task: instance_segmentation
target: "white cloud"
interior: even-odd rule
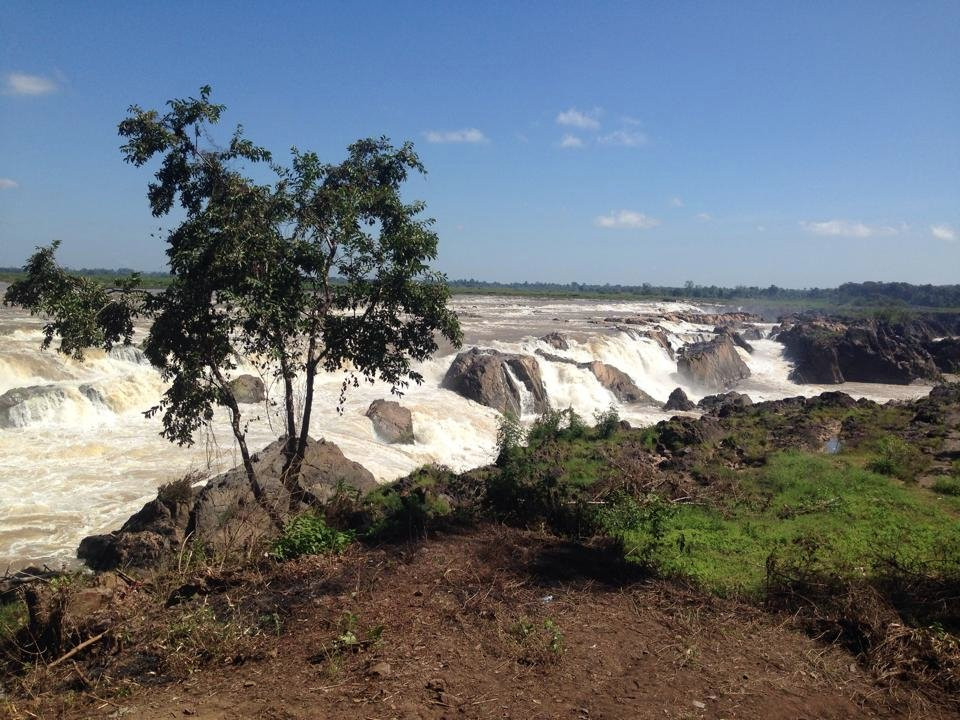
[[[565,148],[569,149],[576,148],[580,148],[584,147],[584,143],[582,139],[572,134],[565,134],[562,138],[559,144],[561,148]]]
[[[836,219],[827,221],[817,222],[802,221],[800,225],[810,233],[825,236],[835,236],[859,238],[865,238],[877,235],[895,235],[899,233],[899,229],[889,226],[869,226],[861,222],[855,222]]]
[[[930,231],[933,236],[938,239],[950,242],[957,240],[958,235],[956,230],[948,224],[939,224],[930,226]]]
[[[18,183],[10,178],[0,177],[0,190],[15,189],[19,187]]]
[[[656,219],[639,212],[627,210],[622,210],[606,215],[602,215],[595,218],[595,223],[598,227],[620,229],[650,229],[660,224],[660,221]]]
[[[488,139],[483,132],[475,128],[463,128],[465,129],[446,131],[430,130],[423,133],[428,142],[433,143],[487,143]]]
[[[559,113],[556,118],[556,122],[561,125],[575,127],[583,129],[598,129],[600,126],[599,118],[602,113],[602,108],[595,108],[590,111],[581,111],[573,107],[565,111]]]
[[[5,81],[5,94],[28,95],[34,96],[48,94],[54,92],[58,89],[57,83],[53,80],[47,77],[17,72],[12,72],[7,75]]]
[[[696,214],[695,219],[701,222],[709,222],[714,218],[708,213],[703,212]]]
[[[671,198],[670,202],[671,206],[679,208],[684,206],[683,199],[678,196],[674,196],[676,197]]]
[[[644,133],[636,131],[618,130],[598,138],[601,144],[617,146],[632,147],[638,147],[644,145],[648,142],[648,138]]]

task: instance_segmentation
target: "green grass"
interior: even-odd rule
[[[14,636],[27,622],[27,613],[26,606],[18,599],[7,603],[0,604],[0,642],[6,641]]]
[[[923,566],[960,559],[960,528],[955,518],[937,505],[935,496],[860,467],[841,456],[828,457],[796,452],[772,454],[765,467],[740,473],[744,495],[738,501],[728,500],[716,506],[682,505],[667,521],[652,560],[664,574],[689,578],[705,588],[723,595],[760,596],[765,581],[767,560],[773,554],[790,554],[802,540],[818,545],[818,557],[824,568],[839,574],[868,573],[874,562],[893,557],[907,566]],[[643,527],[624,533],[625,548],[650,547],[649,533]]]

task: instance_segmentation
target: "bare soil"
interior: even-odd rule
[[[647,578],[602,548],[587,548],[544,535],[489,525],[415,544],[374,549],[356,547],[340,558],[306,558],[285,564],[259,582],[257,600],[283,615],[283,632],[258,638],[257,652],[199,666],[183,678],[151,682],[147,672],[128,697],[92,689],[54,707],[41,695],[32,702],[8,705],[14,717],[245,718],[422,718],[573,718],[728,719],[956,718],[960,713],[903,685],[880,685],[844,650],[800,633],[791,619],[740,602],[709,597],[677,583]],[[251,586],[224,584],[207,596],[196,594],[188,602],[247,602]]]

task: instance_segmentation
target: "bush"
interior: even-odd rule
[[[650,494],[637,498],[624,493],[618,493],[612,497],[606,506],[600,511],[598,524],[603,532],[613,537],[623,539],[626,553],[630,559],[649,566],[655,565],[655,555],[663,548],[669,524],[677,512],[677,507],[656,494]]]
[[[594,413],[596,433],[602,439],[609,439],[614,435],[619,427],[620,419],[616,406],[612,406],[605,411]]]
[[[952,476],[942,476],[937,478],[931,487],[932,490],[943,495],[960,496],[960,477]]]
[[[867,469],[876,473],[894,477],[907,481],[915,479],[917,472],[925,467],[924,457],[917,449],[900,438],[895,436],[887,435],[876,440],[873,450],[877,455],[866,464]]]
[[[304,555],[310,555],[342,552],[354,538],[353,533],[340,531],[329,527],[323,517],[310,511],[296,517],[286,525],[283,532],[274,542],[271,555],[280,560],[288,560]]]

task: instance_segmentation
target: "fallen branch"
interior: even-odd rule
[[[84,649],[96,643],[108,634],[109,629],[108,629],[82,642],[60,657],[49,664],[47,668],[52,668],[69,659]]]

